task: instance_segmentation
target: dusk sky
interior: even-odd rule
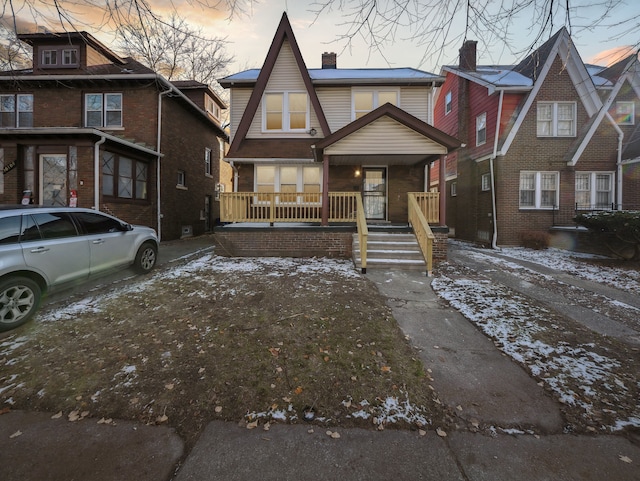
[[[227,20],[227,12],[203,7],[192,0],[149,0],[156,14],[167,14],[172,6],[193,25],[202,28],[206,36],[226,37],[229,43],[226,49],[236,58],[228,73],[235,73],[244,69],[261,67],[283,12],[287,12],[308,69],[320,67],[321,54],[326,51],[337,52],[339,68],[412,67],[437,73],[443,65],[456,64],[460,47],[464,39],[465,19],[462,11],[459,18],[455,17],[448,35],[449,44],[443,47],[442,39],[429,40],[438,47],[431,46],[430,51],[439,53],[425,57],[426,46],[407,39],[411,33],[409,28],[399,29],[392,44],[384,45],[383,54],[371,49],[363,39],[357,38],[351,48],[339,37],[348,31],[349,10],[324,13],[317,19],[313,10],[314,0],[254,0],[252,9],[245,15],[239,15]],[[573,14],[571,33],[575,44],[584,61],[590,63],[607,64],[596,57],[603,52],[631,45],[639,45],[637,26],[640,16],[640,1],[627,0],[627,5],[618,7],[606,24],[611,26],[622,20],[638,17],[628,25],[618,28],[600,28],[592,33],[583,27],[592,24],[601,11],[598,7],[581,7]],[[512,64],[523,58],[529,45],[534,41],[536,33],[530,29],[541,13],[529,10],[523,12],[511,29],[507,47],[503,41],[494,41],[488,49],[476,35],[469,33],[466,39],[478,41],[478,64]],[[73,3],[73,11],[86,21],[84,28],[106,44],[111,45],[113,37],[91,29],[91,25],[99,25],[102,11],[96,7],[89,7],[81,0]],[[46,0],[14,0],[14,6],[27,1],[41,8]],[[599,0],[572,0],[571,5],[586,5],[599,2]],[[626,37],[616,40],[610,40],[611,32],[618,33],[627,29]],[[564,18],[556,18],[553,27],[554,34],[564,23]],[[18,11],[18,18],[30,18],[28,7]],[[84,0],[99,5],[104,0]],[[547,33],[538,44],[549,38]],[[490,5],[505,3],[497,0]],[[218,0],[208,0],[211,5]]]

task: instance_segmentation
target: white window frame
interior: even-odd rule
[[[78,66],[78,48],[69,48],[61,50],[61,64],[68,67],[71,66]]]
[[[580,171],[575,172],[575,194],[576,210],[611,209],[614,201],[615,172],[599,171],[590,172]],[[598,190],[598,177],[608,177],[609,190]],[[598,202],[598,194],[606,192],[608,196],[607,203]],[[588,203],[579,202],[580,194],[586,194],[589,199]],[[585,189],[581,178],[587,180],[587,184]]]
[[[209,177],[213,177],[212,170],[212,151],[208,146],[205,150],[204,158],[205,164],[205,176]]]
[[[221,110],[220,108],[213,98],[208,95],[205,94],[205,107],[206,111],[212,115],[216,120],[220,119]]]
[[[179,188],[186,189],[186,172],[183,170],[178,170],[177,173],[177,178],[176,187]]]
[[[485,192],[491,190],[491,184],[490,173],[486,173],[481,175],[481,191]]]
[[[545,138],[560,137],[576,137],[577,111],[577,102],[538,102],[537,107],[537,114],[536,121],[537,131],[537,137]],[[571,119],[559,119],[559,113],[560,107],[571,106]],[[571,132],[560,134],[561,128],[561,123],[571,121]],[[542,118],[542,110],[550,107],[549,118]],[[547,126],[548,133],[545,133],[541,126]]]
[[[519,209],[524,210],[553,210],[559,208],[559,195],[560,175],[558,171],[520,171],[519,190]],[[555,178],[554,184],[555,200],[554,205],[548,205],[543,202],[544,198],[543,194],[542,185],[543,176],[547,176],[552,174]],[[534,182],[533,189],[528,189],[526,190],[534,192],[534,198],[533,205],[523,204],[522,199],[522,194],[523,190],[522,186],[523,176],[533,176]]]
[[[297,169],[296,178],[296,193],[304,193],[304,168],[310,168],[317,169],[318,172],[319,202],[305,202],[301,196],[297,196],[295,202],[285,202],[280,200],[278,195],[276,199],[276,203],[281,204],[294,204],[317,205],[321,205],[321,198],[323,183],[323,167],[310,164],[271,164],[269,165],[254,165],[254,192],[261,192],[259,189],[260,186],[269,186],[273,185],[273,191],[263,191],[263,193],[274,192],[276,193],[281,192],[281,169],[294,167]],[[262,168],[266,169],[268,168],[273,169],[273,176],[274,180],[273,184],[264,182],[258,183],[259,179],[258,170]],[[260,201],[256,198],[254,202],[263,203],[266,201]]]
[[[84,113],[85,117],[84,124],[86,127],[107,128],[111,129],[116,128],[123,128],[123,94],[111,92],[107,93],[97,93],[86,93],[85,98]],[[100,109],[89,110],[88,96],[101,96],[101,100]],[[89,119],[88,117],[90,112],[101,112],[101,125],[89,125]],[[120,101],[119,100],[120,108],[118,109],[108,109],[107,106],[109,97],[119,97]],[[115,124],[108,124],[107,120],[108,118],[108,113],[119,112],[119,123]]]
[[[457,182],[451,182],[450,187],[450,196],[452,197],[456,197],[457,195]]]
[[[302,133],[308,130],[310,123],[310,101],[308,92],[301,90],[293,90],[291,91],[269,91],[264,93],[262,104],[262,130],[265,133],[280,132]],[[291,123],[289,103],[289,96],[292,94],[304,94],[306,98],[305,127],[295,129],[291,128]],[[267,129],[267,97],[271,95],[282,95],[281,129]]]
[[[445,110],[445,115],[449,114],[452,110],[452,93],[453,92],[449,91],[445,94],[445,102],[444,106]]]
[[[58,65],[58,55],[59,53],[57,49],[53,48],[48,48],[41,51],[41,65],[45,67],[52,67]]]
[[[380,88],[376,89],[366,88],[353,88],[351,98],[351,113],[352,121],[363,116],[381,106],[380,101],[380,93],[391,93],[395,94],[396,99],[395,103],[389,102],[400,108],[400,88]],[[360,93],[372,93],[372,108],[369,110],[356,110],[356,105],[355,96]],[[386,101],[381,104],[387,103]]]
[[[615,108],[615,116],[616,122],[620,125],[635,125],[635,102],[631,101],[617,101]],[[630,117],[630,120],[627,121],[621,120],[626,117]]]
[[[476,117],[476,146],[485,145],[487,138],[487,121],[486,116],[487,118],[486,112],[483,112]]]

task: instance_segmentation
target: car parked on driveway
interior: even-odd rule
[[[158,249],[157,235],[152,228],[129,224],[115,217],[91,209],[75,208],[16,206],[1,206],[0,211],[0,331],[12,329],[28,321],[36,311],[44,294],[83,280],[89,277],[133,265],[138,272],[147,273],[156,265]]]

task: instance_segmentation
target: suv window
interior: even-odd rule
[[[84,231],[88,234],[100,234],[118,232],[123,231],[122,224],[118,221],[97,213],[81,212],[76,212],[72,214],[79,223]]]
[[[17,243],[19,238],[20,232],[20,216],[12,216],[10,217],[0,218],[0,244],[8,244]]]
[[[53,212],[51,213],[40,213],[32,215],[35,221],[38,226],[43,239],[52,239],[66,237],[73,237],[78,235],[76,227],[68,213],[60,212]]]

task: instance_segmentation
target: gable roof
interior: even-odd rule
[[[461,142],[457,139],[421,120],[392,104],[387,103],[366,114],[326,137],[321,139],[312,146],[316,160],[323,160],[320,158],[323,150],[354,134],[377,121],[385,117],[395,121],[419,135],[434,142],[443,148],[446,152],[440,152],[433,154],[438,156],[444,153],[448,153],[455,150],[461,146]],[[427,160],[430,156],[429,152],[420,155],[418,160],[413,155],[414,163]],[[407,158],[412,157],[410,153],[408,156],[399,151],[400,155]]]
[[[281,20],[268,52],[263,66],[260,70],[250,97],[231,144],[228,155],[232,156],[237,150],[247,134],[263,95],[265,89],[285,40],[289,42],[297,66],[324,135],[330,135],[330,129],[314,88],[286,13],[282,15]]]

